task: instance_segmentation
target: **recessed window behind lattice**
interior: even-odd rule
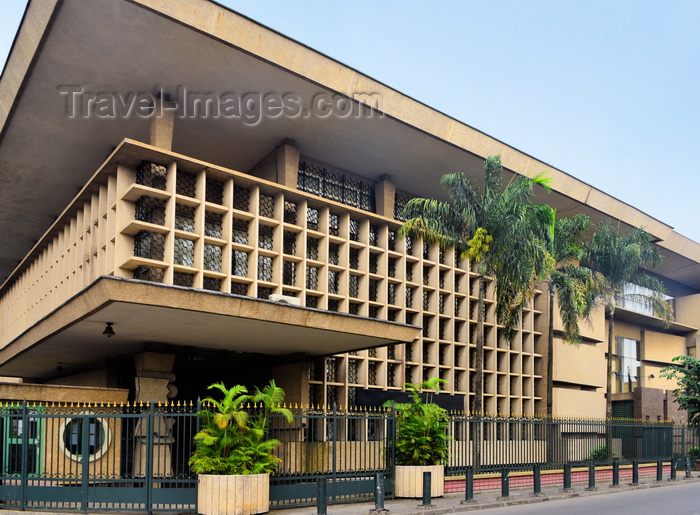
[[[305,306],[311,308],[317,308],[318,304],[319,298],[315,296],[307,296]]]
[[[374,279],[370,279],[369,284],[369,297],[370,301],[372,301],[376,302],[378,297],[379,281],[380,280]]]
[[[248,244],[249,238],[249,221],[245,220],[238,219],[234,219],[233,224],[233,241],[236,243],[245,245]]]
[[[339,294],[339,278],[340,272],[333,270],[328,270],[328,289],[329,293],[334,294]]]
[[[192,207],[178,204],[176,205],[175,222],[175,229],[190,232],[194,232],[195,214],[195,209]]]
[[[349,306],[349,314],[355,315],[359,315],[360,308],[360,304],[356,303],[350,303]]]
[[[378,273],[378,265],[379,255],[370,253],[369,260],[369,269],[370,273],[374,273],[374,274]]]
[[[368,380],[369,384],[374,385],[378,384],[377,383],[377,363],[375,362],[369,362],[368,365]]]
[[[319,271],[317,267],[307,266],[306,283],[306,289],[317,290],[318,288],[318,279]]]
[[[242,251],[234,250],[232,257],[232,274],[241,277],[247,277],[248,271],[248,260],[249,254]]]
[[[290,255],[296,255],[296,240],[297,236],[296,233],[285,231],[283,235],[283,253]]]
[[[134,238],[134,256],[142,258],[157,260],[162,261],[164,254],[164,249],[165,237],[163,234],[148,232],[150,231],[139,231]]]
[[[348,362],[348,384],[358,384],[358,361],[354,359],[350,359]]]
[[[133,278],[139,280],[162,283],[164,278],[164,269],[152,267],[144,266],[140,266],[135,268],[133,272]]]
[[[439,323],[439,338],[440,340],[444,340],[446,339],[447,329],[446,331],[448,319],[441,319]]]
[[[204,269],[216,272],[221,272],[222,248],[218,246],[208,244],[204,244]]]
[[[397,365],[394,363],[389,363],[387,369],[387,386],[390,387],[395,387],[396,385],[396,375]]]
[[[429,244],[424,242],[423,245],[423,258],[425,259],[429,259],[430,248]]]
[[[330,264],[337,265],[339,264],[339,248],[340,248],[338,244],[331,243],[330,245],[329,243],[329,253],[328,260]]]
[[[267,300],[269,300],[271,294],[273,293],[273,289],[268,287],[264,287],[258,286],[258,293],[257,298]]]
[[[176,237],[174,240],[174,262],[178,265],[192,267],[194,266],[194,241]]]
[[[374,225],[370,225],[369,230],[369,245],[376,246],[378,245],[378,227]]]
[[[388,283],[387,286],[387,298],[388,304],[393,305],[397,304],[396,303],[396,285],[393,283]]]
[[[272,281],[273,258],[266,256],[258,256],[258,280],[270,282]]]
[[[159,225],[164,225],[165,221],[165,201],[161,199],[157,199],[145,196],[141,196],[135,203],[135,216],[136,220]]]
[[[410,237],[406,237],[405,240],[406,255],[413,255],[413,243],[411,238]]]
[[[180,195],[186,196],[192,198],[196,198],[196,175],[185,171],[177,170],[176,189],[176,193]]]
[[[351,248],[349,254],[349,265],[351,269],[359,270],[359,249],[353,248]]]
[[[308,207],[307,210],[307,228],[313,230],[319,230],[319,211],[316,209]]]
[[[423,284],[425,285],[429,285],[430,277],[430,268],[428,267],[424,267],[423,270]]]
[[[222,236],[223,215],[218,213],[206,212],[205,217],[205,235],[210,237],[217,238],[221,238]]]
[[[429,292],[425,291],[423,293],[423,310],[428,311],[429,309],[430,297]]]
[[[396,272],[397,258],[389,258],[388,261],[388,275],[391,279],[396,277]]]
[[[231,293],[233,294],[246,296],[248,291],[248,286],[247,284],[232,282],[231,287]]]
[[[223,204],[223,193],[224,187],[223,182],[216,180],[212,178],[206,178],[205,195],[205,201],[216,204],[221,205]]]
[[[439,288],[443,289],[445,288],[446,280],[446,271],[441,271],[439,275]]]
[[[371,318],[378,318],[379,316],[379,309],[381,309],[377,306],[369,306],[368,312],[368,316]]]
[[[178,272],[173,272],[173,284],[178,286],[191,287],[193,286],[194,278],[193,274],[189,274]]]
[[[250,189],[240,186],[235,186],[234,189],[233,208],[242,211],[249,211],[250,197]]]
[[[262,249],[272,250],[273,246],[273,227],[269,226],[259,226],[258,243],[258,247]]]
[[[339,234],[339,216],[335,214],[331,213],[330,215],[329,213],[329,232],[331,235],[338,236]]]
[[[388,234],[388,250],[393,251],[397,250],[396,249],[396,239],[397,237],[395,232],[393,231],[389,231]]]
[[[454,315],[455,317],[459,317],[460,315],[460,300],[459,298],[455,298],[454,307]]]
[[[297,225],[297,206],[294,202],[284,201],[284,222],[290,224]]]
[[[353,220],[351,219],[349,223],[349,236],[351,240],[355,241],[359,241],[359,223],[357,220]]]
[[[359,297],[359,276],[354,275],[350,275],[349,278],[349,293],[350,297],[356,298]]]
[[[446,299],[447,295],[443,294],[439,294],[439,311],[440,315],[445,313]]]
[[[166,182],[167,174],[166,167],[161,165],[144,161],[139,166],[136,171],[136,180],[137,184],[148,186],[157,189],[162,190],[166,190]]]
[[[413,306],[413,296],[414,288],[412,287],[406,287],[406,308],[412,308]]]
[[[336,299],[329,299],[328,302],[328,311],[337,312],[339,311],[339,301]]]
[[[405,221],[406,219],[403,213],[403,211],[406,205],[411,198],[408,194],[404,193],[405,192],[395,191],[394,210],[394,218],[400,221]]]
[[[423,336],[428,338],[430,334],[429,329],[431,318],[427,316],[424,316],[423,319],[422,323],[423,327]],[[424,348],[424,351],[428,352],[427,351],[427,344]]]
[[[319,260],[319,239],[309,237],[307,240],[307,259]]]
[[[203,288],[207,290],[214,291],[221,291],[221,279],[209,277],[203,277]]]
[[[296,270],[296,263],[287,261],[283,261],[283,284],[290,286],[295,286]]]
[[[375,212],[374,186],[371,182],[330,169],[302,159],[299,164],[297,189],[368,211]]]
[[[261,194],[259,202],[260,216],[270,218],[274,218],[274,201],[273,197],[266,195]]]

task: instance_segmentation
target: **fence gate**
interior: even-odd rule
[[[195,407],[170,405],[110,406],[80,405],[44,406],[23,404],[4,406],[0,414],[3,438],[0,483],[0,499],[4,506],[19,509],[153,511],[171,510],[194,511],[196,506],[196,477],[190,473],[187,464],[196,427]]]
[[[339,411],[335,407],[328,409],[295,411],[295,420],[291,426],[281,418],[273,418],[270,435],[282,442],[276,451],[282,460],[278,473],[271,478],[270,491],[271,507],[296,506],[316,503],[319,480],[325,478],[327,503],[334,503],[373,498],[377,473],[382,476],[386,492],[393,492],[393,472],[394,466],[393,446],[395,419],[390,412],[380,409]]]

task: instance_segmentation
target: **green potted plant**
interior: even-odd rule
[[[242,384],[227,388],[221,383],[212,384],[207,388],[220,390],[224,399],[205,398],[202,403],[214,409],[203,409],[198,413],[200,420],[200,430],[194,437],[196,448],[189,461],[191,470],[198,474],[198,512],[204,515],[251,515],[269,511],[269,475],[276,470],[280,460],[272,451],[280,444],[278,440],[266,438],[271,415],[280,414],[290,423],[293,419],[292,413],[282,406],[284,399],[284,392],[273,380],[261,390],[256,387],[251,395]]]
[[[443,380],[438,378],[431,378],[417,385],[408,383],[404,385],[409,397],[409,403],[397,403],[392,400],[385,402],[384,406],[395,410],[396,420],[395,454],[396,458],[395,493],[396,497],[422,498],[423,472],[431,472],[431,497],[439,497],[444,495],[444,466],[449,455],[449,443],[451,439],[447,434],[448,424],[448,416],[447,411],[431,401],[432,394],[425,392],[426,401],[421,396],[420,390],[440,391]]]

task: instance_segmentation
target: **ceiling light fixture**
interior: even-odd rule
[[[112,329],[113,322],[107,322],[104,330],[102,334],[105,336],[110,337],[115,336],[115,333],[113,327]]]

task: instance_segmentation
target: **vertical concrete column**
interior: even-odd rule
[[[294,140],[289,139],[285,139],[283,143],[276,149],[277,165],[277,181],[279,184],[293,188],[297,188],[299,163],[300,157],[300,151],[294,147]]]
[[[394,219],[394,206],[396,189],[395,185],[391,182],[391,175],[383,175],[380,181],[375,186],[375,202],[377,214]]]
[[[150,129],[150,145],[169,151],[172,150],[175,114],[177,109],[177,104],[169,101],[169,96],[162,93],[156,96],[156,102],[151,120]]]
[[[175,376],[172,372],[175,358],[173,354],[149,352],[141,352],[135,356],[136,377],[135,382],[136,390],[135,403],[147,403],[153,401],[157,403],[164,403],[177,395],[177,389],[173,383]],[[153,425],[153,473],[154,477],[171,475],[172,471],[171,445],[174,440],[171,432],[173,420],[163,416],[156,415]],[[137,425],[135,433],[134,462],[134,476],[144,477],[146,469],[146,459],[148,451],[146,444],[148,423],[145,419],[140,419]]]

